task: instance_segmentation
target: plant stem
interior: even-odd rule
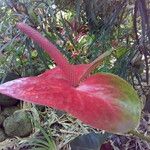
[[[79,80],[79,82],[83,81],[91,72],[103,62],[105,58],[112,54],[113,50],[108,50],[110,51],[107,51],[101,55],[92,62],[91,62],[89,66],[86,70],[81,76]]]
[[[137,132],[139,131],[133,130],[128,133],[131,134],[134,136],[146,141],[150,143],[150,136],[146,136],[142,133]]]

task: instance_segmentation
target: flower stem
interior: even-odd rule
[[[110,55],[111,55],[113,50],[109,50],[111,51],[107,51],[101,55],[92,62],[91,62],[89,67],[87,69],[81,76],[79,80],[79,82],[80,82],[87,78],[92,71],[102,63],[104,59]]]

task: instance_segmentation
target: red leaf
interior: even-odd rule
[[[141,111],[141,102],[138,96],[132,87],[125,81],[117,76],[110,74],[97,74],[87,77],[89,74],[105,56],[106,56],[110,53],[106,53],[100,56],[100,59],[94,61],[93,63],[85,65],[70,65],[67,61],[55,47],[44,38],[36,31],[29,27],[24,24],[18,24],[19,28],[27,34],[37,42],[52,56],[60,68],[56,67],[56,68],[48,71],[36,77],[31,77],[19,79],[0,85],[0,93],[17,98],[22,100],[52,107],[59,109],[64,110],[73,115],[79,119],[93,127],[115,133],[125,133],[129,131],[134,130],[137,126],[139,122]]]
[[[31,102],[42,105],[53,107],[55,108],[64,110],[65,109],[65,105],[67,108],[68,106],[63,104],[67,103],[67,97],[73,98],[71,97],[76,97],[75,94],[76,94],[73,87],[71,86],[63,73],[62,70],[57,67],[55,69],[49,70],[42,74],[36,77],[29,77],[23,78],[16,80],[12,80],[14,81],[7,82],[0,87],[0,92],[9,96],[13,97],[26,101]],[[76,66],[73,66],[80,78],[80,74],[82,74],[87,67],[89,65],[80,65]],[[70,106],[71,108],[72,106],[72,105]]]
[[[135,91],[134,90],[127,82],[115,75],[109,74],[97,74],[88,78],[83,82],[75,89],[78,91],[78,95],[80,94],[79,98],[80,98],[80,105],[84,103],[83,110],[84,111],[80,110],[77,111],[81,113],[76,116],[75,114],[75,116],[81,120],[85,120],[84,122],[94,127],[106,130],[107,131],[113,132],[124,133],[130,130],[135,129],[138,124],[140,118],[141,110],[141,102],[138,97]],[[81,100],[84,101],[82,103]]]
[[[0,92],[9,96],[11,96],[22,100],[52,107],[59,109],[64,110],[86,123],[93,127],[105,130],[116,133],[123,133],[133,129],[137,126],[139,119],[141,108],[141,104],[136,94],[133,90],[131,86],[126,83],[125,81],[118,77],[110,74],[97,74],[90,77],[79,85],[77,88],[70,86],[59,68],[55,69],[51,70],[44,73],[39,76],[35,77],[30,77],[19,79],[12,81],[6,83],[0,86]],[[125,87],[126,89],[122,88]]]

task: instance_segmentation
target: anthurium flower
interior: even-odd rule
[[[57,67],[53,69],[49,70],[38,76],[28,77],[22,78],[5,83],[0,86],[0,93],[19,99],[25,101],[47,106],[66,111],[82,121],[87,124],[95,128],[101,129],[105,130],[109,132],[121,134],[135,129],[139,122],[141,111],[141,102],[137,94],[130,84],[121,78],[115,75],[107,73],[103,73],[91,74],[91,73],[99,64],[104,58],[110,54],[109,52],[104,53],[97,59],[91,63],[87,64],[73,65],[69,64],[66,58],[62,55],[58,49],[38,32],[27,25],[23,23],[18,23],[17,26],[21,31],[28,35],[31,39],[39,44],[51,57],[57,65]]]

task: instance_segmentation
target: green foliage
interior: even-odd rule
[[[125,1],[127,0],[120,1],[116,0],[112,1],[99,0],[95,1],[87,0],[79,1],[69,0],[58,1],[60,0],[45,0],[41,1],[29,0],[7,0],[0,3],[0,16],[1,20],[0,25],[0,77],[11,71],[23,76],[37,75],[49,68],[53,68],[55,65],[52,59],[50,60],[49,56],[42,51],[38,46],[25,36],[18,31],[15,27],[16,22],[25,22],[38,30],[55,44],[59,49],[69,60],[73,64],[86,63],[91,62],[101,54],[106,51],[113,50],[113,54],[102,63],[94,72],[108,72],[116,74],[131,82],[133,85],[138,84],[142,90],[142,94],[146,93],[143,89],[142,83],[143,73],[145,73],[146,83],[148,86],[149,82],[149,71],[148,62],[150,51],[149,47],[150,33],[148,32],[150,27],[149,22],[148,9],[149,5],[147,0]]]
[[[51,150],[49,149],[54,150],[56,150],[57,149],[52,137],[51,132],[45,131],[44,128],[42,128],[40,124],[38,122],[34,121],[35,125],[40,131],[42,134],[44,138],[45,139],[41,139],[35,138],[31,139],[29,143],[30,145],[34,145],[36,148],[34,149],[39,150]]]

